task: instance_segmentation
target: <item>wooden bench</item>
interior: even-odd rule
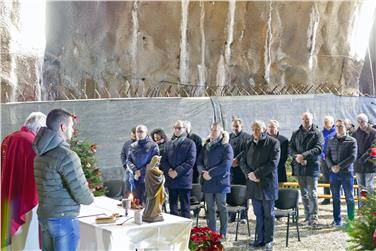
[[[280,187],[284,188],[299,187],[299,186],[298,182],[282,182],[278,184],[280,185]],[[359,195],[358,194],[358,185],[353,185],[354,193],[354,200],[358,200]],[[333,198],[332,197],[332,195],[330,194],[318,194],[318,198],[329,199]],[[318,187],[326,188],[330,188],[330,184],[324,183],[318,183]],[[341,199],[344,200],[345,200],[345,196],[341,196]]]

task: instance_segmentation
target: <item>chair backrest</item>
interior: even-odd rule
[[[278,199],[279,200],[275,201],[275,206],[276,208],[284,210],[297,208],[298,206],[299,193],[298,190],[294,189],[279,189],[278,194]]]
[[[202,191],[201,185],[197,183],[193,183],[192,186],[191,195],[194,199],[198,203],[204,200],[204,193]]]
[[[231,190],[230,194],[227,195],[227,204],[229,204],[231,206],[242,206],[247,200],[248,199],[247,194],[247,186],[243,185],[231,185]]]
[[[124,192],[124,181],[122,180],[106,180],[108,181],[104,181],[104,186],[106,186],[108,190],[108,191],[106,194],[106,196],[111,198],[115,198],[117,199],[122,197]]]

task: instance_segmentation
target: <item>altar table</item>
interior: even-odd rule
[[[143,222],[140,226],[134,223],[134,210],[129,211],[128,217],[119,217],[116,223],[106,224],[95,224],[95,218],[99,215],[110,215],[113,213],[118,213],[124,216],[124,209],[117,205],[121,202],[102,196],[104,197],[95,197],[94,203],[88,206],[82,206],[79,217],[80,227],[80,240],[78,250],[136,250],[188,250],[189,239],[192,221],[188,219],[168,214],[163,214],[164,221],[153,223],[147,223]]]

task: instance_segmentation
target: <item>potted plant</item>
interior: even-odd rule
[[[221,251],[224,249],[222,244],[221,243],[221,237],[218,233],[214,232],[208,227],[193,227],[191,231],[190,239],[189,244],[189,249],[193,251]]]

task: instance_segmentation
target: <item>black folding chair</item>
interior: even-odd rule
[[[278,193],[278,199],[279,200],[275,201],[275,206],[277,209],[275,212],[275,218],[288,217],[287,224],[286,243],[286,247],[288,247],[289,232],[290,222],[290,215],[292,218],[292,222],[296,224],[297,233],[298,239],[299,242],[300,240],[299,227],[298,220],[299,216],[298,205],[299,194],[298,190],[292,189],[280,189]]]
[[[236,219],[236,232],[235,241],[237,241],[239,224],[241,215],[242,212],[245,211],[247,216],[246,220],[247,222],[248,234],[250,237],[250,231],[248,215],[248,207],[243,206],[248,201],[247,194],[247,187],[244,185],[231,185],[231,193],[227,195],[227,208],[229,213],[235,213]]]
[[[190,202],[190,210],[193,211],[196,217],[196,226],[198,226],[198,222],[199,214],[202,208],[205,208],[205,206],[203,202],[204,200],[204,194],[202,191],[201,185],[197,183],[193,183],[192,186]]]
[[[108,190],[106,194],[104,194],[108,197],[118,200],[122,199],[124,192],[124,181],[122,180],[106,180],[108,181],[104,181],[104,186],[107,187]]]

